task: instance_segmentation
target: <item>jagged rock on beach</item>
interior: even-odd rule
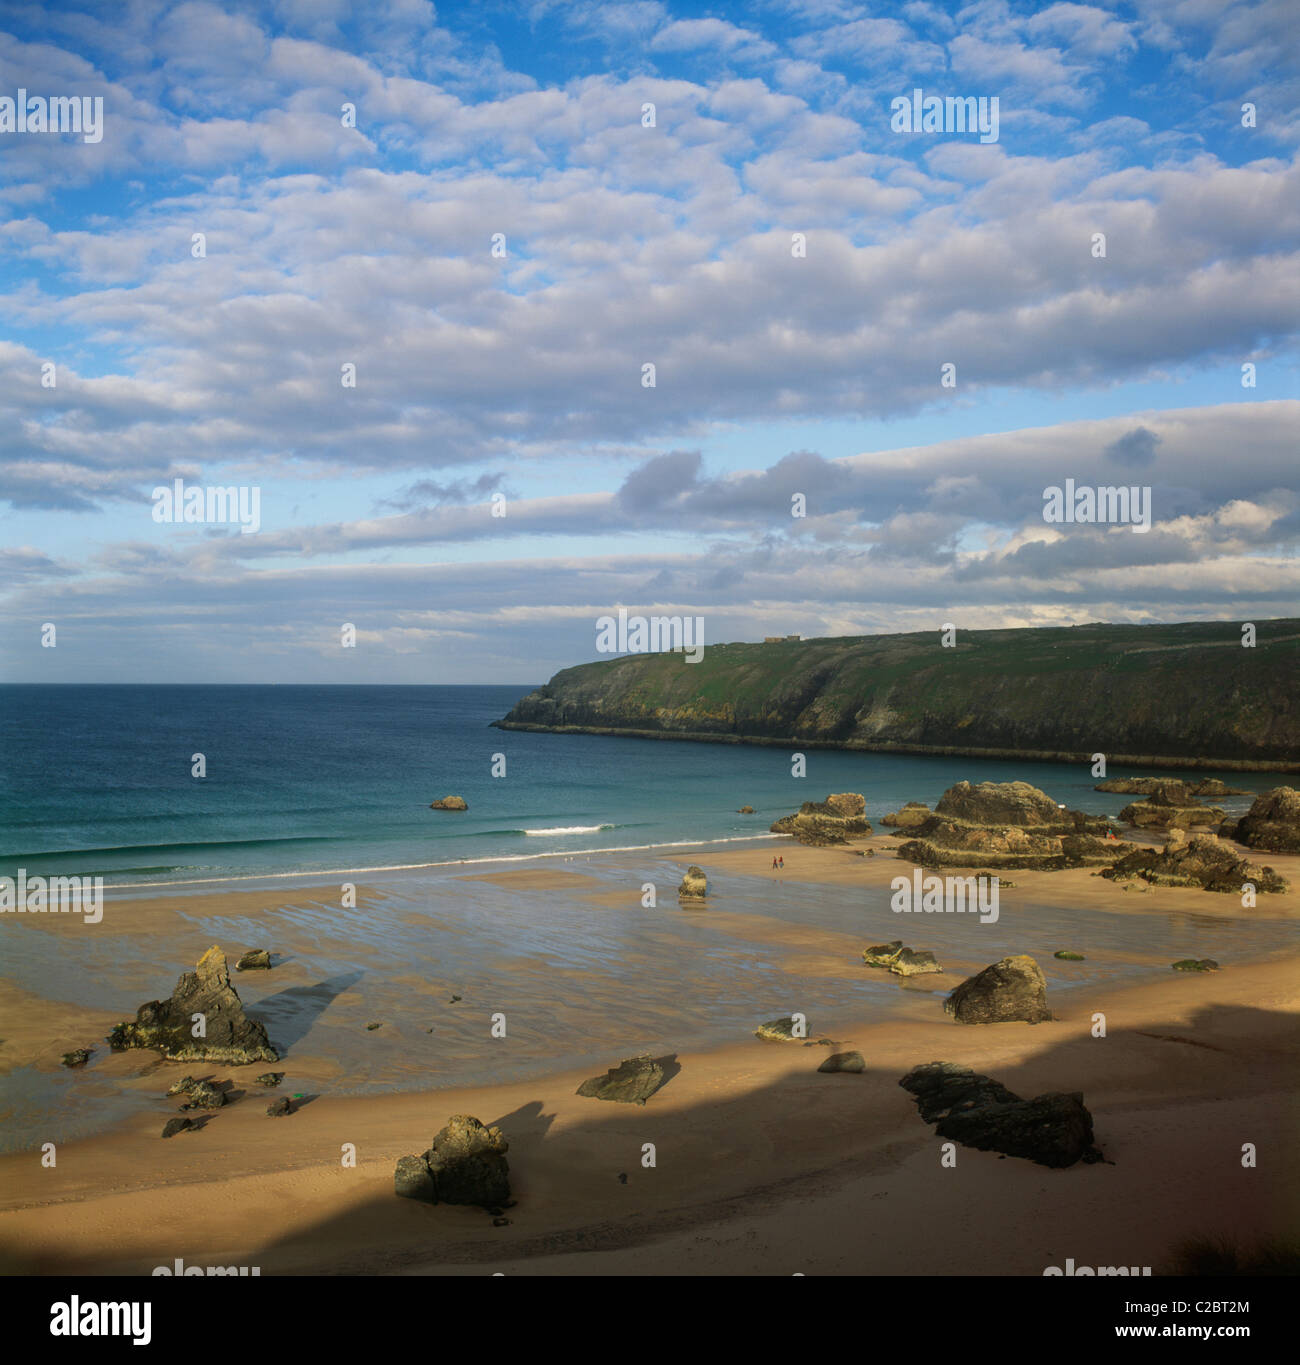
[[[1246,814],[1233,824],[1222,831],[1248,847],[1267,852],[1300,853],[1300,790],[1289,787],[1277,787],[1257,797]]]
[[[429,809],[448,811],[465,812],[468,808],[467,803],[461,796],[450,795],[433,801]]]
[[[682,881],[677,889],[678,899],[704,899],[707,895],[707,877],[701,868],[692,864],[687,868]]]
[[[944,1002],[944,1010],[962,1024],[1013,1022],[1037,1023],[1052,1019],[1047,1003],[1045,978],[1036,961],[1028,955],[1015,955],[1003,959],[964,981],[953,990]]]
[[[81,1048],[62,1054],[61,1063],[64,1067],[73,1068],[84,1066],[88,1061],[93,1052],[93,1048]]]
[[[819,1073],[863,1073],[866,1069],[865,1059],[859,1051],[848,1051],[833,1054],[825,1059],[817,1069]]]
[[[805,1032],[801,1034],[795,1034],[795,1020],[793,1016],[788,1016],[783,1018],[769,1021],[759,1026],[755,1031],[755,1036],[768,1041],[790,1041],[803,1042],[807,1041],[806,1026],[805,1020]]]
[[[643,1105],[665,1082],[664,1068],[648,1055],[642,1055],[622,1062],[604,1074],[584,1081],[575,1092],[580,1096],[609,1101]]]
[[[846,843],[852,839],[870,836],[873,830],[864,815],[865,801],[861,794],[851,793],[831,794],[824,802],[804,802],[798,812],[780,818],[770,826],[770,833],[789,834],[802,844],[810,846],[828,846]]]
[[[1205,806],[1195,799],[1182,781],[1167,781],[1157,784],[1148,796],[1123,808],[1118,816],[1121,821],[1141,829],[1170,830],[1175,828],[1216,827],[1224,820],[1224,812],[1218,807]]]
[[[1187,972],[1215,972],[1221,970],[1219,963],[1211,959],[1182,959],[1172,964],[1172,970]]]
[[[240,998],[230,982],[227,960],[220,948],[213,945],[202,956],[194,972],[183,972],[170,999],[148,1002],[139,1008],[135,1022],[118,1024],[107,1037],[112,1049],[157,1048],[168,1060],[221,1062],[236,1065],[259,1061],[276,1062],[280,1057],[270,1044],[263,1024],[246,1016]],[[205,1037],[192,1036],[192,1015],[203,1015],[205,1022]]]
[[[166,1123],[162,1132],[162,1138],[169,1138],[180,1132],[189,1130],[195,1127],[194,1123],[191,1119],[183,1117],[174,1117]]]
[[[268,1116],[285,1116],[294,1112],[291,1100],[285,1095],[274,1100],[265,1111]]]
[[[276,1087],[280,1085],[286,1073],[280,1072],[267,1072],[255,1077],[255,1082],[260,1085],[268,1087]]]
[[[1135,877],[1156,885],[1199,887],[1209,891],[1240,895],[1244,884],[1251,883],[1259,893],[1283,893],[1289,890],[1289,882],[1270,867],[1248,861],[1228,842],[1212,834],[1198,834],[1187,837],[1182,830],[1174,829],[1162,849],[1144,848],[1133,849],[1100,874],[1104,879],[1120,881]]]
[[[931,818],[932,812],[924,803],[909,801],[897,811],[885,815],[881,820],[882,825],[906,830],[917,828]]]
[[[932,951],[924,950],[914,950],[903,945],[902,941],[894,941],[888,944],[869,947],[863,951],[863,959],[866,965],[884,969],[900,976],[907,976],[943,972]]]
[[[258,949],[247,952],[236,961],[236,971],[259,970],[270,970],[272,966],[269,950]]]
[[[1066,1168],[1080,1161],[1092,1163],[1104,1160],[1094,1141],[1092,1118],[1080,1093],[1046,1093],[1026,1102],[991,1078],[952,1063],[936,1062],[914,1068],[898,1083],[915,1096],[923,1121],[937,1124],[935,1135],[977,1149],[1026,1158],[1052,1168]]]
[[[168,1097],[183,1096],[187,1102],[181,1106],[182,1110],[196,1109],[200,1108],[213,1109],[224,1106],[227,1102],[226,1094],[209,1081],[192,1077],[187,1075],[172,1085],[166,1093]]]
[[[434,1137],[430,1148],[420,1156],[405,1156],[398,1160],[393,1185],[397,1195],[425,1202],[509,1207],[510,1193],[506,1154],[509,1145],[498,1128],[486,1128],[476,1117],[457,1115]]]

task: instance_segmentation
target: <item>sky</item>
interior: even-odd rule
[[[0,11],[0,682],[534,683],[597,654],[598,618],[614,612],[700,617],[706,641],[1094,622],[1244,621],[1299,614],[1300,26],[1293,0],[1146,0],[1102,4],[785,2],[707,5],[638,0],[483,3],[156,0],[7,4]],[[1149,489],[1150,527],[1045,521],[1045,491],[1065,485]],[[5,125],[20,96],[103,100],[98,138]],[[178,478],[183,489],[235,488],[256,499],[256,530],[232,520],[160,520]],[[898,127],[914,93],[998,105],[993,129]]]

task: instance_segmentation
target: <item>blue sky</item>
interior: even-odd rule
[[[102,97],[104,136],[0,133],[0,681],[533,681],[595,653],[595,617],[617,608],[704,616],[707,640],[1104,620],[1256,619],[1296,613],[1300,275],[1300,24],[1281,0],[1140,0],[1126,4],[576,3],[430,5],[420,0],[8,5],[0,19],[0,95]],[[1151,486],[1154,529],[1046,525],[1042,489],[1066,479]],[[175,480],[259,489],[261,528],[155,523],[152,490]],[[891,100],[924,94],[999,101],[999,136],[892,131]],[[342,622],[357,624],[358,648],[339,648]]]

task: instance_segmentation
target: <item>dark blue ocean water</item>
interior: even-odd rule
[[[910,798],[932,803],[957,780],[1029,780],[1071,807],[1115,814],[1128,798],[1097,793],[1087,766],[808,751],[806,777],[792,778],[790,752],[777,748],[509,732],[488,728],[534,685],[496,686],[213,686],[0,685],[0,874],[102,873],[110,885],[414,866],[755,837],[803,801],[846,790],[863,792],[873,821]],[[470,806],[464,815],[431,811],[428,803],[446,794],[461,794]],[[1263,788],[1272,782],[1224,773],[1229,785]],[[190,775],[195,753],[205,755],[207,776]],[[491,776],[495,754],[505,754],[506,776]],[[756,808],[753,817],[736,814],[745,803]]]

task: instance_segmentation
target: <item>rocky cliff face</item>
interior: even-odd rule
[[[677,653],[629,655],[563,670],[496,723],[503,728],[576,731],[715,741],[806,745],[902,752],[1082,759],[1102,751],[1108,760],[1157,767],[1261,767],[1300,772],[1300,619],[1256,622],[1258,644],[1246,649],[1236,622],[957,632],[956,648],[942,648],[939,632],[757,644],[712,645],[694,665]]]

